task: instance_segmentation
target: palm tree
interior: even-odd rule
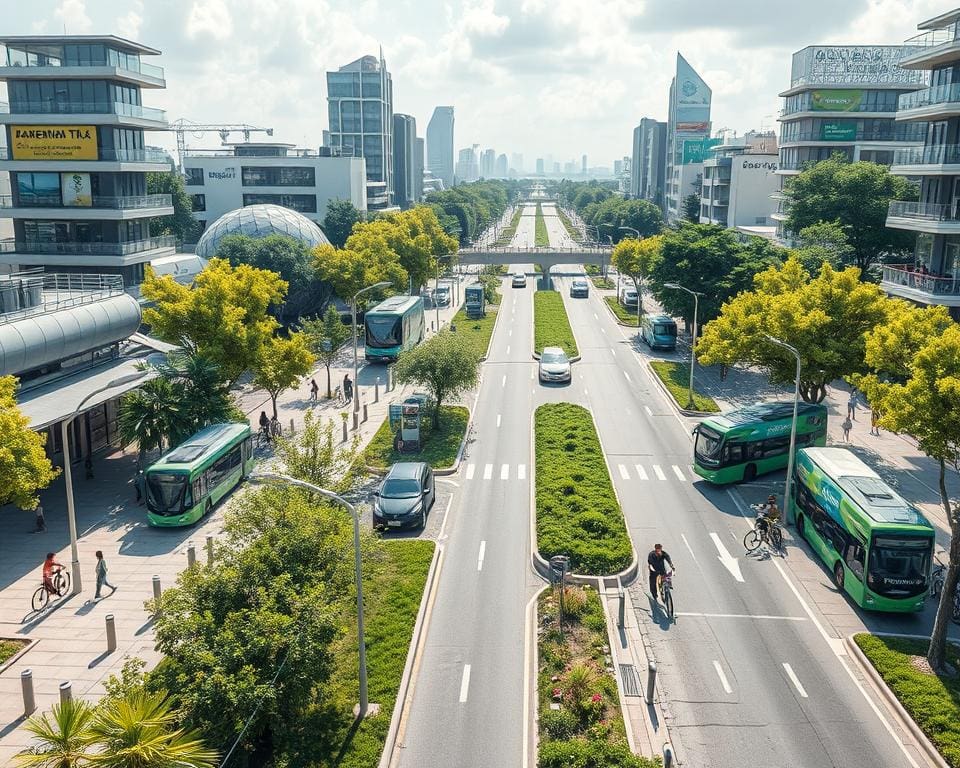
[[[16,764],[27,768],[78,768],[89,764],[89,750],[93,740],[91,725],[94,711],[88,703],[82,700],[70,700],[53,706],[51,716],[45,713],[31,717],[24,727],[37,740],[34,745],[15,756]]]
[[[124,446],[137,442],[139,449],[139,460],[142,467],[147,452],[156,449],[162,449],[173,436],[182,434],[184,430],[184,417],[182,412],[181,395],[171,381],[164,377],[150,379],[137,389],[125,395],[121,400],[118,421],[120,437]]]
[[[182,405],[188,426],[189,434],[209,424],[227,422],[236,420],[237,409],[229,390],[229,385],[224,381],[219,365],[198,353],[187,355],[178,355],[172,359],[171,375],[183,389]]]
[[[108,768],[216,768],[218,760],[217,752],[206,747],[197,732],[175,727],[176,716],[165,694],[136,690],[122,697],[105,702],[97,711],[90,729],[95,743],[103,750],[89,756],[90,765]]]

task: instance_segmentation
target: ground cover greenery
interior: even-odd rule
[[[540,406],[535,413],[535,459],[537,548],[543,558],[563,553],[570,557],[572,571],[589,574],[612,574],[627,568],[632,558],[632,548],[619,504],[614,492],[591,414],[583,407],[569,403],[553,403]]]
[[[549,235],[542,210],[541,204],[537,202],[535,218],[535,246],[540,247],[546,247],[550,245]]]
[[[557,206],[557,214],[571,239],[578,243],[582,242],[582,236],[579,230],[574,227],[564,208]]]
[[[650,365],[653,371],[664,384],[679,407],[686,408],[689,401],[689,363],[685,363],[670,361],[651,361]],[[712,398],[697,391],[695,386],[694,391],[694,410],[705,412],[719,412],[720,408]]]
[[[536,353],[541,353],[545,347],[552,346],[562,347],[567,355],[573,357],[579,354],[576,342],[564,306],[562,297],[558,291],[538,291],[533,294],[534,298],[535,346]]]
[[[590,278],[593,283],[597,288],[610,290],[616,288],[616,283],[610,279],[601,275],[597,275]]]
[[[25,641],[5,639],[0,639],[0,665],[1,665],[21,650],[25,646]]]
[[[469,410],[462,406],[441,406],[440,422],[439,427],[434,427],[431,419],[424,416],[421,421],[421,451],[414,453],[406,452],[400,453],[394,449],[394,431],[390,425],[389,418],[385,419],[364,452],[363,463],[367,466],[385,470],[392,464],[399,461],[425,461],[435,468],[445,468],[453,465],[464,437],[469,419]]]
[[[442,408],[443,404],[475,386],[478,380],[482,353],[478,352],[476,343],[457,332],[444,329],[413,348],[401,353],[395,367],[395,380],[401,384],[413,384],[423,388],[431,395],[437,407],[432,410],[433,429],[439,429],[441,418],[446,412]]]
[[[490,341],[496,321],[498,308],[488,303],[486,307],[486,316],[479,318],[468,318],[464,309],[459,310],[453,319],[452,325],[456,327],[456,333],[465,338],[477,354],[482,357],[486,356]]]
[[[604,299],[617,318],[622,324],[632,327],[638,327],[638,318],[636,312],[624,308],[619,301],[617,296],[605,296]]]

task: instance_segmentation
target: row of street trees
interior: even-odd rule
[[[460,244],[465,245],[473,240],[487,227],[502,216],[510,202],[515,197],[521,186],[521,182],[515,181],[491,180],[461,185],[445,190],[428,194],[424,202],[434,213],[446,233],[458,236]]]

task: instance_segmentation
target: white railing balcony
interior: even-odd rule
[[[911,265],[882,265],[882,282],[889,286],[909,289],[932,296],[941,296],[945,297],[960,296],[960,281],[952,276],[943,276],[922,273]]]
[[[893,165],[949,165],[960,164],[960,145],[952,144],[948,145],[932,145],[920,147],[913,147],[895,150]]]
[[[14,202],[13,195],[0,195],[0,208],[60,208],[65,207],[82,209],[87,208],[122,210],[129,209],[167,208],[172,206],[172,195],[165,194],[132,196],[92,196],[90,205],[80,206],[64,206],[60,193],[25,195],[21,193],[18,201]]]
[[[891,201],[888,210],[889,217],[914,219],[920,221],[960,221],[955,206],[948,204],[915,202],[911,201]]]
[[[960,101],[960,83],[949,83],[951,84],[939,85],[901,95],[898,100],[898,112],[940,104],[954,103]]]

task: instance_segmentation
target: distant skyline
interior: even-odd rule
[[[709,13],[698,0],[657,1],[595,0],[587,14],[580,0],[276,0],[36,0],[31,3],[6,3],[4,34],[106,34],[130,38],[162,50],[163,55],[146,59],[166,69],[167,90],[145,92],[144,104],[165,109],[170,117],[209,123],[247,123],[275,129],[274,139],[318,148],[327,125],[325,73],[366,54],[376,55],[381,46],[394,82],[394,110],[415,116],[422,136],[435,106],[449,104],[456,109],[455,151],[474,144],[534,160],[551,156],[563,163],[587,154],[590,166],[611,166],[614,160],[630,153],[632,130],[643,117],[666,120],[669,83],[677,51],[682,52],[713,90],[713,129],[730,128],[741,134],[750,129],[777,128],[778,93],[788,87],[791,52],[810,44],[896,44],[915,34],[917,22],[951,9],[950,4],[931,0],[810,0],[802,4],[775,0],[761,9],[747,0],[727,0],[721,13]],[[199,139],[188,137],[189,146],[208,148],[220,144],[215,134]],[[148,142],[174,149],[173,133],[151,135]]]

